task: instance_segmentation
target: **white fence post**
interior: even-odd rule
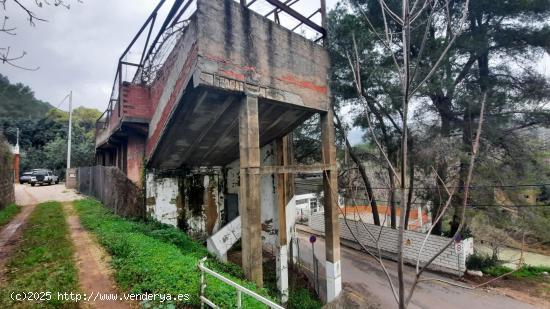
[[[206,304],[212,308],[220,308],[205,296],[205,291],[206,285],[204,277],[205,273],[210,275],[229,285],[234,287],[237,291],[237,302],[238,308],[241,308],[241,304],[242,298],[241,294],[242,292],[264,304],[271,308],[278,309],[283,309],[285,308],[264,297],[242,286],[204,266],[204,261],[206,261],[206,256],[199,261],[198,267],[201,272],[201,288],[200,292],[201,308],[204,308],[204,304]]]

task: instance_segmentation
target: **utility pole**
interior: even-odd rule
[[[71,152],[72,132],[72,90],[69,95],[69,120],[68,139],[68,143],[67,162],[67,169],[66,173],[68,173],[68,171],[71,167]]]
[[[20,152],[19,139],[20,131],[18,127],[17,129],[17,133],[16,144],[13,150],[14,150],[13,164],[14,178],[14,182],[17,183],[19,182],[20,172]]]

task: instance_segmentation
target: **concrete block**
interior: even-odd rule
[[[327,303],[331,302],[337,298],[340,294],[342,290],[341,267],[341,261],[336,261],[332,263],[328,261],[326,263],[326,269],[327,291]]]

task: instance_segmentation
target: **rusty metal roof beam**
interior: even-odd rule
[[[295,4],[301,0],[286,0],[283,4],[287,5],[289,7]],[[282,11],[281,9],[277,8],[275,8],[263,16],[267,18],[268,17],[272,14],[278,12]]]
[[[296,19],[314,30],[318,32],[324,37],[326,36],[326,30],[309,19],[299,13],[293,9],[288,5],[278,0],[265,0],[268,2],[273,5],[278,9],[290,15]]]
[[[321,12],[321,9],[318,9],[309,16],[306,18],[309,20],[311,20],[312,17],[316,15],[316,14]],[[294,32],[296,29],[302,25],[303,25],[303,22],[301,22],[293,28],[290,30]]]

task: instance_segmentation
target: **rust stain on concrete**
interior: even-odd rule
[[[208,235],[212,235],[214,227],[217,221],[218,216],[215,195],[213,192],[216,188],[209,185],[209,189],[206,194],[205,212],[206,216],[206,227]]]
[[[298,86],[302,88],[306,88],[322,94],[327,94],[328,90],[326,86],[323,86],[317,85],[310,81],[301,80],[292,75],[286,75],[278,79],[284,82],[292,84]]]

